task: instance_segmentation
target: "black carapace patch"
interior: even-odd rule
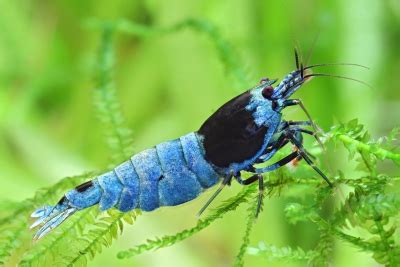
[[[249,103],[252,95],[247,91],[231,100],[218,109],[213,115],[208,118],[198,131],[198,133],[204,136],[203,146],[204,146],[206,159],[215,165],[222,168],[227,167],[232,163],[240,163],[254,156],[261,148],[263,144],[265,135],[267,132],[268,128],[264,126],[260,127],[255,124],[252,113],[245,109]]]
[[[57,204],[61,205],[62,204],[63,204],[66,199],[66,198],[65,194],[58,202]]]
[[[88,181],[80,185],[75,188],[76,190],[77,191],[81,193],[86,191],[88,189],[93,185],[92,181]]]

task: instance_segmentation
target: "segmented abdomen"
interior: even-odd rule
[[[114,170],[101,175],[92,181],[93,185],[83,193],[88,197],[93,194],[93,199],[88,202],[96,202],[95,196],[98,196],[98,201],[101,209],[105,210],[115,206],[118,209],[125,212],[137,208],[146,211],[150,211],[162,206],[175,206],[189,201],[197,197],[203,190],[215,185],[218,181],[218,175],[211,166],[204,158],[204,152],[201,143],[198,141],[196,133],[191,133],[174,140],[164,142],[150,149],[145,150],[133,156],[128,160],[117,167]],[[66,196],[74,206],[83,207],[83,203],[78,203],[82,198],[78,197],[75,189],[66,194]]]

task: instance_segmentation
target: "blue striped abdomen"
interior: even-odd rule
[[[110,208],[115,207],[124,212],[137,208],[146,211],[150,211],[162,206],[175,206],[189,201],[195,198],[204,190],[218,183],[219,179],[218,175],[211,166],[204,158],[204,152],[201,144],[197,138],[196,133],[190,133],[175,140],[164,142],[152,148],[143,151],[135,155],[130,159],[118,166],[113,170],[103,174],[94,179],[92,187],[83,192],[72,190],[66,194],[72,205],[80,208],[84,208],[85,204],[94,204],[98,202],[102,211]]]

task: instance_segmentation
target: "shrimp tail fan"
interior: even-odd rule
[[[77,208],[66,205],[62,205],[58,204],[54,206],[44,206],[38,209],[32,213],[31,218],[37,218],[35,222],[30,226],[30,230],[40,225],[40,229],[36,233],[33,238],[35,240],[39,240],[53,229],[60,225],[60,224],[77,211]]]
[[[47,205],[39,208],[30,215],[36,220],[33,223],[30,227],[30,229],[40,227],[33,237],[34,240],[38,240],[45,236],[52,230],[64,222],[68,218],[73,215],[76,211],[81,210],[99,203],[102,194],[101,189],[96,179],[95,180],[89,181],[69,191],[59,200],[57,204],[53,206]]]

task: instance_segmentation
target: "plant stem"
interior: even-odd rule
[[[397,162],[400,162],[400,154],[396,153],[394,153],[385,149],[369,145],[365,143],[361,142],[346,135],[341,134],[337,138],[346,144],[351,144],[356,146],[359,150],[367,152],[373,154],[379,158],[384,159],[390,159]]]

